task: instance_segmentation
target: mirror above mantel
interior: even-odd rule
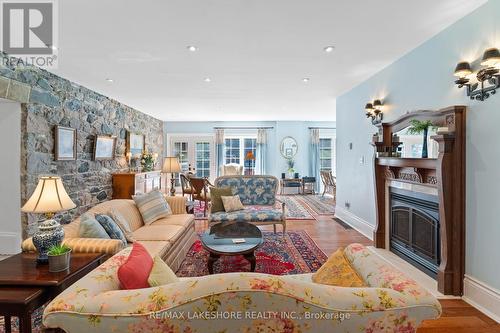
[[[395,157],[410,158],[422,158],[423,142],[423,134],[414,134],[410,133],[409,126],[393,133],[393,140],[395,139],[401,143],[397,148]],[[438,143],[431,137],[437,134],[437,129],[430,127],[428,133],[427,140],[428,158],[438,158]]]

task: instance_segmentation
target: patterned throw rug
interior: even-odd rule
[[[335,203],[333,197],[329,196],[313,195],[304,195],[302,196],[297,196],[297,200],[304,206],[311,211],[313,215],[335,215]]]
[[[308,210],[305,205],[301,204],[296,198],[296,196],[278,196],[278,199],[286,203],[286,213],[287,219],[296,220],[315,220],[314,218]],[[201,206],[197,200],[195,206],[195,219],[202,220],[208,218],[204,214],[204,202],[201,202]],[[278,203],[276,207],[279,208],[280,204]],[[262,209],[267,209],[267,207],[263,206]],[[206,214],[208,215],[208,211]]]
[[[256,268],[255,272],[277,275],[297,274],[315,272],[327,259],[326,254],[320,250],[316,244],[305,231],[288,231],[283,239],[282,233],[263,232],[264,242],[256,251]],[[192,246],[176,275],[182,277],[188,277],[209,275],[207,265],[209,254],[202,246],[198,239]],[[214,265],[214,273],[239,272],[247,272],[250,268],[249,262],[241,256],[222,256]]]

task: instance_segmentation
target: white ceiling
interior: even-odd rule
[[[59,67],[55,73],[163,120],[169,121],[188,120],[335,120],[335,97],[350,89],[487,1],[484,0],[214,0],[60,0],[59,5]],[[322,49],[328,45],[336,45],[334,52],[326,53]],[[188,44],[200,48],[197,52],[187,51]],[[305,77],[311,78],[307,84],[301,80]],[[204,82],[205,77],[211,77],[211,83]],[[113,78],[113,83],[107,82],[105,78]]]

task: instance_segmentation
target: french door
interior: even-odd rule
[[[197,177],[206,177],[213,181],[216,175],[215,164],[215,155],[214,138],[211,136],[170,136],[169,155],[178,157],[183,171],[187,172],[189,167],[194,168]]]

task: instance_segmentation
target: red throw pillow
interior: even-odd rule
[[[121,289],[127,289],[125,290],[134,289],[149,288],[148,278],[153,266],[153,259],[146,249],[139,242],[134,242],[133,247],[126,262],[119,267],[117,273],[121,285]]]

